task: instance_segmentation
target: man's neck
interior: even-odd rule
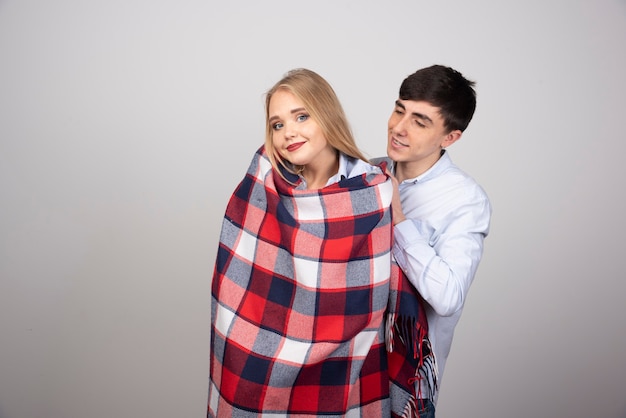
[[[417,177],[421,175],[427,171],[436,164],[443,153],[442,151],[436,158],[426,160],[412,161],[403,161],[395,163],[395,169],[394,173],[397,180],[401,182],[408,179],[412,179]]]

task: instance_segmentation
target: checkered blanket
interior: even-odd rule
[[[208,417],[338,417],[389,417],[394,403],[400,417],[406,411],[411,395],[397,402],[390,399],[390,391],[411,391],[413,372],[405,379],[400,372],[390,377],[385,343],[386,313],[394,326],[386,335],[397,342],[388,346],[393,354],[404,355],[401,322],[397,308],[403,292],[401,286],[392,284],[391,238],[392,230],[390,204],[393,186],[379,168],[360,176],[346,179],[320,190],[300,190],[274,173],[262,146],[256,153],[245,177],[228,202],[223,223],[212,285],[212,325]],[[298,183],[298,177],[284,171],[289,180]]]

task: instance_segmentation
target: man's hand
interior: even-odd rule
[[[397,180],[389,170],[386,170],[386,174],[390,177],[393,187],[393,193],[391,205],[393,222],[394,225],[406,220],[402,208],[399,191],[399,184]]]

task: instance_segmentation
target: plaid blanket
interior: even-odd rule
[[[415,396],[413,381],[418,371],[407,374],[399,362],[414,361],[412,348],[401,348],[412,338],[402,326],[404,316],[397,308],[403,304],[415,319],[418,311],[403,302],[406,289],[392,279],[391,241],[392,227],[390,205],[392,184],[379,168],[360,176],[346,179],[320,190],[303,190],[286,181],[274,172],[262,146],[255,155],[246,175],[231,197],[224,218],[212,284],[212,321],[208,417],[302,417],[321,416],[390,417],[392,408],[401,416],[411,409],[408,405]],[[391,352],[391,362],[400,370],[389,376],[387,347]],[[413,327],[422,337],[425,314]],[[297,185],[299,178],[285,171],[284,175]],[[396,341],[385,347],[386,328],[388,337]],[[401,394],[394,402],[390,398],[390,392]]]

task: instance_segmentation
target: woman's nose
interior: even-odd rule
[[[290,123],[286,123],[284,129],[285,137],[287,138],[291,138],[295,137],[297,133],[296,129],[294,125]]]

